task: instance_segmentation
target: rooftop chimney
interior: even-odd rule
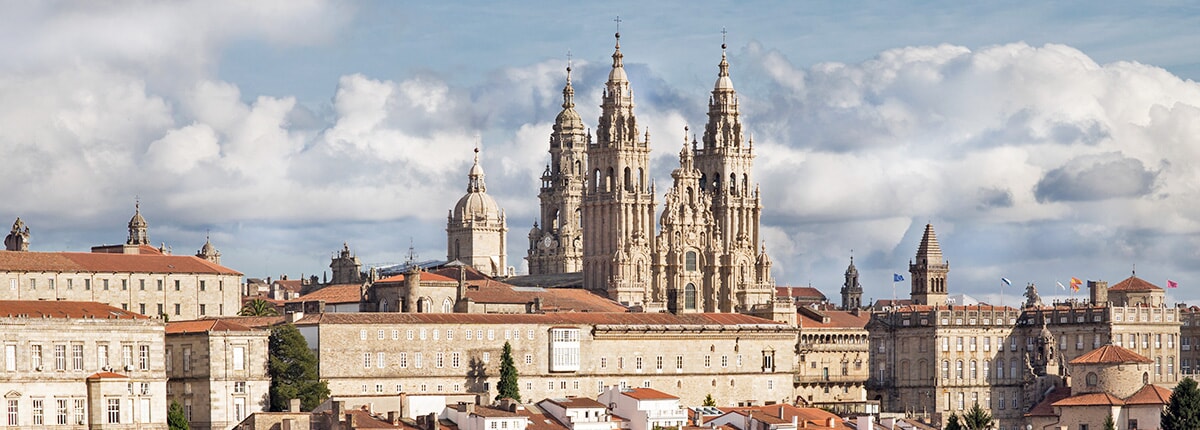
[[[297,413],[301,411],[301,400],[297,398],[289,399],[289,412]]]

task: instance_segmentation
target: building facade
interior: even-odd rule
[[[321,314],[304,316],[295,323],[319,357],[321,378],[328,380],[332,395],[404,393],[478,393],[493,399],[503,344],[510,343],[519,376],[522,398],[579,396],[594,397],[608,386],[654,388],[681,393],[686,404],[700,404],[708,393],[723,405],[780,403],[792,401],[792,367],[796,334],[792,326],[749,316],[725,314],[605,313],[578,312],[535,314],[425,314],[397,313]]]
[[[154,248],[148,244],[147,225],[138,208],[129,224],[129,238],[126,244],[93,247],[91,253],[71,252],[42,252],[28,251],[28,226],[9,236],[22,245],[13,250],[0,251],[0,300],[62,300],[103,302],[124,310],[150,316],[180,320],[214,316],[235,315],[241,307],[241,273],[220,265],[206,257],[170,255],[165,249]],[[219,253],[207,243],[212,258],[219,258]]]
[[[0,427],[11,429],[166,429],[166,376],[163,364],[163,322],[107,305],[93,302],[51,301],[6,301],[0,301],[0,361],[0,392],[4,397],[4,413]]]
[[[795,367],[794,384],[796,392],[796,404],[824,408],[842,413],[861,413],[874,410],[866,406],[866,382],[870,374],[868,334],[866,327],[871,315],[865,311],[846,311],[800,307],[797,320],[799,331],[797,347],[797,362]]]
[[[270,334],[269,330],[254,329],[235,322],[217,319],[171,322],[166,326],[164,365],[168,379],[166,392],[168,401],[177,401],[184,409],[190,428],[199,430],[228,429],[251,414],[269,409],[268,339]]]
[[[554,274],[582,271],[583,245],[581,205],[588,170],[586,150],[591,141],[590,133],[586,132],[581,117],[575,110],[574,91],[570,78],[571,69],[568,65],[566,83],[563,92],[563,109],[557,116],[550,139],[550,161],[541,177],[541,185],[538,197],[540,204],[540,223],[536,222],[529,234],[529,248],[527,259],[530,274]]]

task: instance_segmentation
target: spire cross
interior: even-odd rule
[[[614,22],[616,22],[617,36],[619,39],[619,30],[620,24],[622,21],[618,14],[618,16],[614,19]]]
[[[727,33],[728,33],[725,27],[723,27],[721,32],[722,34],[722,46],[723,50],[725,48]]]
[[[569,71],[572,65],[572,54],[570,50],[569,49],[567,53],[568,65],[568,69]]]

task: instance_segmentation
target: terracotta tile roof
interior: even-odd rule
[[[818,408],[799,407],[785,404],[762,406],[730,408],[718,408],[724,411],[755,411],[754,417],[761,419],[763,414],[777,419],[784,423],[790,423],[794,416],[803,427],[807,422],[807,428],[828,428],[848,430],[852,429],[837,415]],[[833,422],[833,427],[826,426],[831,418]]]
[[[627,308],[616,302],[588,290],[569,288],[559,288],[557,289],[547,289],[540,293],[534,293],[536,297],[542,298],[542,311],[567,312],[628,312]]]
[[[273,285],[291,292],[300,293],[303,287],[303,280],[299,279],[295,280],[277,280],[272,282],[272,286]]]
[[[287,302],[292,302],[323,301],[328,304],[357,303],[361,301],[362,288],[362,284],[333,284],[325,287],[295,299],[288,300]]]
[[[252,328],[233,322],[222,319],[205,319],[203,320],[198,320],[170,322],[166,325],[165,334],[171,334],[202,333],[212,331],[252,331]]]
[[[453,278],[434,272],[424,272],[420,274],[420,280],[423,282],[429,281],[442,282],[457,282],[457,278]],[[400,274],[381,279],[376,281],[376,283],[403,283],[405,278],[405,274]]]
[[[1108,393],[1086,393],[1068,397],[1053,403],[1052,406],[1056,407],[1069,406],[1114,406],[1125,405],[1124,401]]]
[[[389,423],[379,418],[364,410],[355,409],[345,411],[345,413],[354,415],[355,423],[355,428],[363,429],[384,428],[397,428],[398,426]]]
[[[775,289],[777,297],[791,297],[794,299],[805,299],[819,301],[825,301],[827,298],[821,291],[816,288],[810,287],[789,287],[787,286],[781,287],[776,286]]]
[[[525,428],[527,430],[568,430],[571,428],[559,421],[551,415],[544,413],[535,412],[527,407],[526,410],[516,412],[526,417],[528,421]]]
[[[714,325],[737,326],[753,325],[766,326],[782,329],[790,329],[786,324],[747,315],[727,313],[708,313],[675,315],[666,313],[614,313],[592,312],[560,312],[540,314],[475,314],[453,313],[335,313],[307,314],[295,324],[300,325],[323,324],[577,324],[600,325]]]
[[[1153,360],[1125,348],[1110,344],[1108,344],[1096,349],[1083,354],[1070,361],[1069,364],[1112,364],[1135,363],[1153,363]]]
[[[127,273],[174,273],[240,275],[241,273],[193,256],[172,256],[157,254],[146,255],[142,254],[87,253],[69,252],[32,252],[0,251],[0,267],[7,271],[58,272]]]
[[[876,308],[886,307],[907,306],[912,304],[911,299],[898,299],[894,300],[890,299],[878,299],[872,306]]]
[[[71,318],[80,319],[84,318],[99,319],[151,319],[147,316],[127,311],[105,304],[94,302],[69,301],[29,300],[22,301],[0,300],[0,317],[49,318]]]
[[[814,328],[851,328],[864,329],[870,320],[871,316],[869,312],[861,312],[857,315],[847,311],[820,311],[829,318],[829,322],[824,322],[809,315],[802,312],[797,313],[798,323],[801,327]]]
[[[128,376],[112,372],[100,372],[91,375],[84,379],[128,379]]]
[[[623,391],[622,394],[637,400],[679,400],[679,397],[673,395],[649,388],[634,388],[627,391]]]
[[[1052,391],[1039,403],[1028,412],[1025,416],[1058,416],[1053,407],[1054,403],[1071,396],[1071,387],[1057,387]]]
[[[555,404],[565,408],[607,408],[607,406],[594,399],[583,397],[567,397],[565,398],[548,398],[544,400]]]
[[[1149,282],[1135,276],[1132,276],[1109,287],[1109,291],[1125,291],[1134,292],[1157,291],[1163,291],[1163,289]]]
[[[268,329],[274,326],[282,324],[286,322],[286,318],[282,316],[242,317],[244,316],[224,316],[222,317],[212,317],[202,318],[202,320],[221,320],[233,323],[254,329]]]
[[[500,409],[487,406],[481,406],[475,406],[473,414],[476,415],[487,418],[513,418],[521,416],[520,414]]]
[[[1125,399],[1125,404],[1130,405],[1162,405],[1169,404],[1172,393],[1171,390],[1151,384],[1146,384],[1143,388],[1136,392],[1132,395]]]

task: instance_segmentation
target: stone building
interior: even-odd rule
[[[819,309],[800,307],[797,320],[799,331],[797,347],[797,361],[794,378],[796,397],[795,404],[826,408],[841,413],[860,413],[871,411],[866,405],[866,382],[870,374],[868,335],[866,325],[871,318],[867,311],[847,311]]]
[[[841,297],[841,309],[849,311],[863,308],[862,297],[863,289],[859,281],[859,274],[853,262],[853,257],[851,257],[850,263],[844,275],[845,280],[840,291]]]
[[[0,301],[0,344],[3,350],[0,360],[0,392],[4,397],[4,413],[0,426],[9,429],[166,429],[166,376],[163,364],[163,322],[101,303],[65,301],[5,301]]]
[[[241,273],[220,265],[205,257],[170,255],[165,248],[156,248],[148,244],[147,223],[140,213],[140,206],[130,221],[127,244],[95,246],[90,253],[70,252],[42,252],[28,251],[28,226],[17,231],[24,223],[18,220],[9,238],[18,245],[15,250],[0,251],[0,300],[62,300],[103,302],[125,310],[156,317],[163,316],[177,320],[236,314],[241,306]],[[219,253],[207,243],[213,257],[219,258]]]
[[[868,381],[869,398],[879,400],[883,411],[926,416],[936,423],[944,423],[950,413],[961,413],[977,402],[992,414],[1002,429],[1024,428],[1028,421],[1024,415],[1044,400],[1047,393],[1077,377],[1067,363],[1106,344],[1127,347],[1154,363],[1145,375],[1148,383],[1172,385],[1178,381],[1180,318],[1178,309],[1165,306],[1163,290],[1133,275],[1110,289],[1104,281],[1088,281],[1090,300],[1043,305],[1034,285],[1028,286],[1025,303],[1020,309],[983,304],[964,306],[946,304],[948,264],[944,262],[931,225],[927,225],[914,262],[909,265],[913,281],[911,302],[875,312],[867,326],[869,334],[871,375]]]
[[[218,319],[169,322],[165,330],[165,349],[164,360],[168,381],[166,390],[168,401],[175,400],[183,407],[191,428],[199,430],[226,429],[241,421],[251,413],[268,410],[270,378],[267,370],[269,330],[251,328],[237,322]]]
[[[1090,351],[1070,361],[1072,378],[1070,386],[1057,388],[1027,414],[1030,425],[1037,429],[1082,428],[1103,429],[1107,417],[1112,417],[1117,429],[1128,430],[1160,428],[1160,415],[1170,398],[1171,391],[1148,382],[1154,361],[1128,349],[1109,344]]]
[[[666,194],[662,213],[656,220],[656,189],[649,176],[650,134],[638,128],[631,86],[624,68],[618,33],[611,69],[602,94],[601,110],[594,142],[574,108],[574,93],[568,69],[562,110],[556,119],[550,142],[551,163],[541,177],[541,217],[529,234],[528,262],[531,276],[580,271],[585,289],[601,292],[621,304],[650,311],[668,310],[675,313],[736,312],[767,316],[777,311],[770,269],[771,262],[761,245],[759,230],[762,206],[758,190],[752,178],[753,142],[744,136],[737,100],[724,50],[708,108],[708,117],[701,141],[685,132],[679,166],[672,174],[673,184]]]
[[[479,149],[476,147],[474,163],[470,170],[468,177],[467,194],[462,197],[450,212],[447,219],[447,260],[452,261],[457,260],[474,267],[478,270],[491,276],[504,276],[509,275],[506,258],[507,230],[505,214],[493,198],[486,193],[485,174],[479,162]]]
[[[594,396],[608,386],[653,388],[682,393],[684,402],[697,405],[710,393],[722,405],[779,403],[792,400],[792,365],[795,361],[795,329],[787,325],[749,316],[729,314],[698,314],[566,312],[538,314],[456,314],[374,313],[305,315],[295,323],[319,357],[321,374],[335,396],[369,393],[479,393],[490,399],[495,396],[501,350],[506,342],[511,343],[523,398]]]
[[[1179,346],[1180,350],[1180,370],[1181,376],[1192,376],[1200,372],[1200,306],[1178,305],[1180,321],[1182,321]]]

